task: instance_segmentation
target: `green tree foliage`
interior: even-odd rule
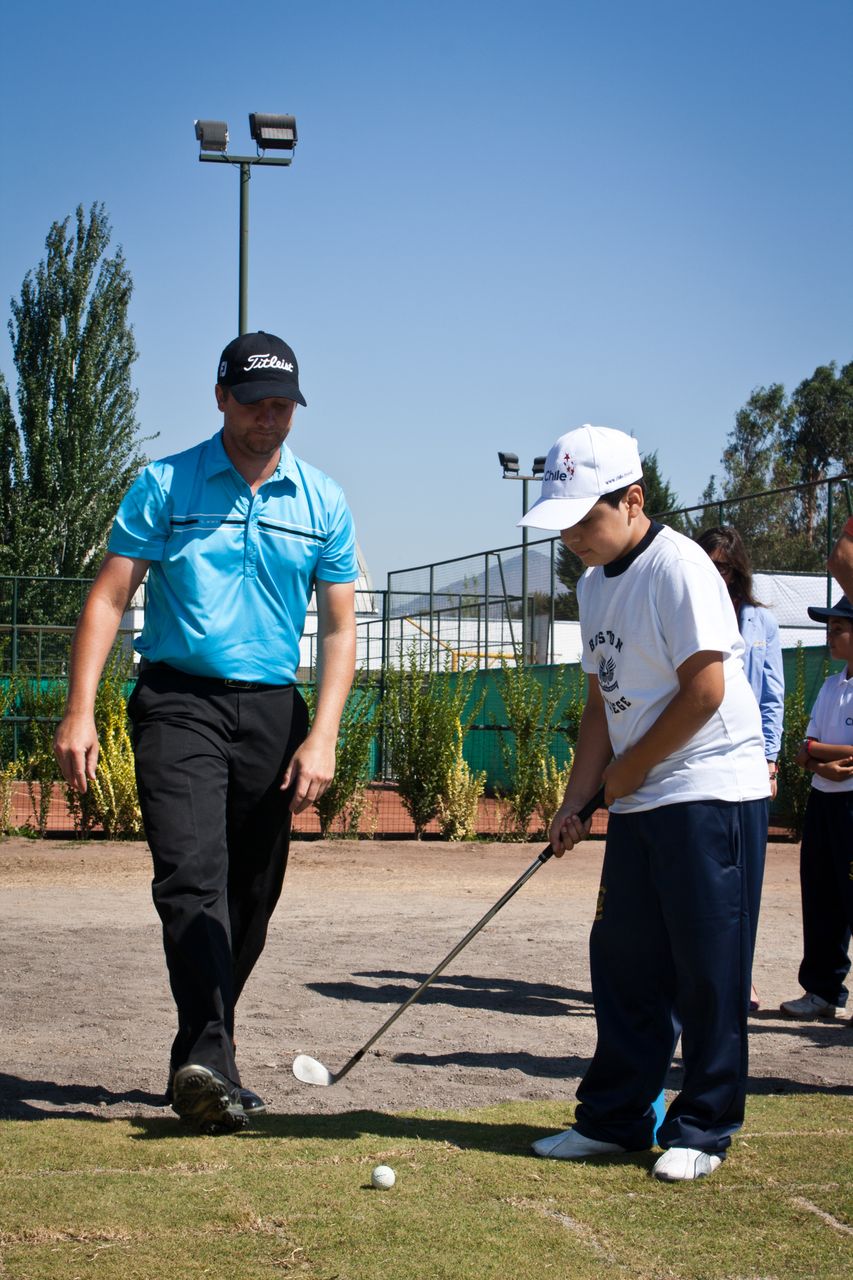
[[[689,534],[690,530],[685,515],[678,510],[680,499],[670,484],[661,473],[657,450],[642,457],[643,475],[646,491],[644,511],[651,517],[661,519],[663,523],[679,532]]]
[[[736,503],[706,512],[701,529],[722,522],[736,526],[750,550],[754,568],[769,570],[822,570],[825,556],[827,508],[826,486],[813,482],[853,471],[853,361],[837,370],[835,363],[819,367],[788,396],[780,383],[756,389],[738,412],[722,456],[723,475],[719,484],[713,475],[702,497],[703,502],[719,502],[790,485],[812,485],[800,491],[776,494],[757,501]]]
[[[87,215],[79,206],[74,217],[53,224],[46,239],[46,257],[24,278],[19,299],[13,301],[9,328],[18,381],[16,418],[6,384],[0,373],[0,573],[90,577],[103,554],[115,509],[144,460],[139,451],[136,394],[131,385],[131,368],[137,353],[127,315],[133,284],[120,248],[108,257],[111,229],[102,205],[94,204]]]

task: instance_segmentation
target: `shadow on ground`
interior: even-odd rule
[[[592,996],[590,991],[543,983],[532,983],[511,979],[454,974],[437,977],[419,999],[420,1004],[443,1004],[458,1008],[543,1017],[573,1015],[592,1016]],[[337,1000],[382,1004],[402,1004],[412,993],[412,989],[424,981],[429,974],[395,970],[375,970],[355,973],[352,977],[385,981],[379,987],[354,981],[307,983],[307,988],[323,996]]]
[[[49,1080],[27,1079],[0,1072],[0,1119],[90,1119],[109,1120],[108,1107],[119,1104],[160,1107],[164,1105],[164,1095],[135,1090],[118,1093],[98,1084],[57,1083]],[[90,1109],[86,1110],[62,1110],[70,1107]]]

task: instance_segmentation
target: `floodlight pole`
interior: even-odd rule
[[[529,596],[528,573],[528,551],[529,531],[528,526],[522,525],[522,577],[521,586],[522,608],[522,623],[521,666],[525,666],[530,655]],[[529,481],[541,479],[545,461],[545,457],[538,457],[534,460],[533,473],[529,475],[518,474],[518,455],[499,453],[499,460],[503,468],[503,479],[522,480],[522,517],[528,512]]]
[[[225,153],[210,153],[200,152],[199,161],[230,164],[238,166],[240,173],[238,289],[238,333],[242,334],[248,331],[248,267],[249,245],[249,184],[251,177],[251,166],[258,165],[290,166],[292,162],[292,157],[269,157],[265,155],[252,157],[232,156]]]
[[[239,298],[238,307],[238,334],[243,335],[248,329],[248,267],[249,245],[249,185],[251,177],[251,169],[247,163],[241,161],[240,168],[239,244],[238,289]]]
[[[526,665],[529,656],[530,646],[528,610],[528,551],[529,529],[525,524],[522,528],[522,581],[521,585],[522,599],[522,666]],[[521,477],[523,484],[522,493],[523,517],[528,513],[528,488],[530,477],[525,475]]]

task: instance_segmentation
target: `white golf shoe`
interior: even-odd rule
[[[652,1168],[652,1172],[655,1178],[671,1182],[696,1179],[707,1176],[716,1170],[722,1162],[722,1157],[689,1147],[674,1147],[665,1151]]]
[[[572,1128],[538,1140],[532,1144],[532,1149],[537,1155],[548,1158],[571,1160],[582,1160],[602,1156],[624,1154],[626,1149],[617,1144],[593,1139],[580,1134],[576,1129]]]
[[[832,1019],[836,1016],[836,1006],[831,1003],[812,993],[807,993],[804,997],[780,1003],[780,1010],[783,1015],[801,1020]]]

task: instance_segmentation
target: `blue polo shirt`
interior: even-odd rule
[[[349,583],[358,577],[354,524],[341,489],[332,479],[299,459],[283,444],[277,470],[254,494],[227,457],[220,433],[196,447],[147,465],[123,499],[110,534],[109,550],[115,554],[151,561],[144,626],[135,648],[152,662],[164,662],[190,674],[279,684],[294,681],[299,663],[299,644],[315,580]]]

